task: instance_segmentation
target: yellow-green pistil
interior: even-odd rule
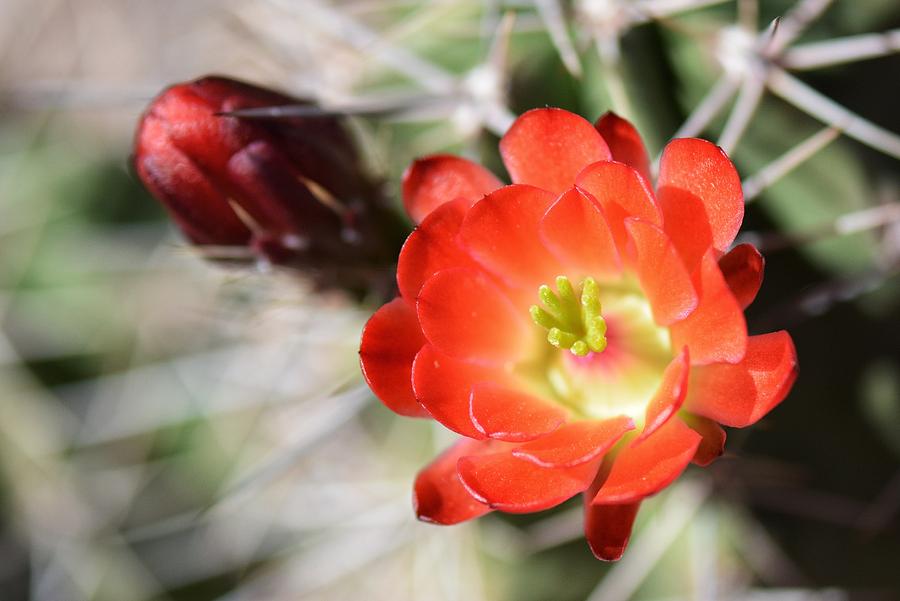
[[[601,314],[601,305],[599,297],[599,288],[595,280],[589,277],[581,282],[580,300],[568,278],[564,276],[557,276],[556,281],[557,294],[547,285],[540,286],[538,293],[544,307],[533,304],[530,308],[531,317],[536,324],[548,330],[547,339],[550,344],[558,348],[569,349],[571,353],[577,356],[585,356],[590,352],[602,352],[607,346],[606,332],[608,327]]]

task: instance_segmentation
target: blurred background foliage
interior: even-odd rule
[[[248,1],[6,0],[0,3],[0,560],[0,595],[4,600],[485,599],[531,600],[898,599],[900,591],[900,218],[897,210],[900,149],[900,7],[895,0],[598,0],[554,1],[252,0]],[[131,174],[127,158],[134,124],[149,99],[165,85],[212,72],[231,75],[307,97],[351,114],[368,163],[392,191],[411,158],[436,151],[462,152],[503,173],[495,143],[514,115],[535,106],[558,105],[593,119],[612,108],[635,121],[655,155],[673,135],[704,135],[731,151],[751,200],[742,236],[761,245],[768,259],[766,282],[748,317],[752,332],[788,328],[797,342],[802,374],[787,401],[751,431],[729,431],[729,453],[707,470],[690,469],[678,485],[646,504],[626,558],[614,565],[596,563],[581,538],[577,504],[530,516],[491,515],[473,524],[442,528],[416,523],[408,503],[414,472],[452,438],[427,423],[395,417],[373,400],[359,378],[356,355],[359,330],[377,301],[359,306],[337,294],[316,294],[295,272],[214,267],[183,243]]]

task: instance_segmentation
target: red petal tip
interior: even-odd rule
[[[568,111],[556,108],[532,109],[519,117],[503,137],[500,143],[500,150],[503,161],[514,182],[530,184],[558,194],[574,184],[576,176],[587,164],[610,159],[611,154],[608,146],[594,126],[583,118]]]
[[[457,461],[461,456],[482,454],[491,450],[491,445],[468,439],[462,439],[440,455],[417,475],[413,492],[413,507],[418,519],[424,522],[442,525],[452,525],[488,513],[491,509],[472,497],[460,482],[456,469]]]

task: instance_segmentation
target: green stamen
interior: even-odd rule
[[[531,317],[536,324],[548,330],[547,339],[550,344],[558,348],[567,349],[576,356],[585,356],[590,352],[602,352],[607,346],[606,332],[607,328],[606,323],[601,314],[601,305],[599,297],[599,287],[593,278],[586,278],[582,281],[580,299],[567,277],[559,275],[556,279],[556,293],[547,285],[540,286],[538,294],[544,306],[533,305],[530,309]]]

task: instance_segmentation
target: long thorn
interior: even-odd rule
[[[618,34],[601,31],[594,32],[595,47],[599,57],[601,73],[614,111],[627,118],[633,118],[633,111],[626,84],[622,67],[620,41]]]
[[[773,252],[819,241],[831,237],[849,235],[866,231],[894,223],[900,222],[900,203],[888,203],[845,214],[827,223],[798,232],[756,234],[749,232],[741,236],[741,240],[751,242],[763,252]]]
[[[849,277],[835,279],[805,290],[799,295],[775,307],[755,321],[755,326],[763,330],[782,328],[795,325],[807,319],[825,314],[837,304],[851,301],[866,293],[879,288],[888,280],[899,276],[896,267],[893,271],[877,268]]]
[[[339,13],[318,0],[306,0],[302,5],[305,16],[313,29],[318,29],[341,40],[359,52],[366,53],[375,60],[379,61],[414,80],[423,88],[436,93],[445,93],[455,87],[455,78],[441,67],[405,50],[398,46],[388,44],[376,33],[353,19]]]
[[[645,20],[656,19],[674,15],[680,13],[691,11],[727,2],[729,0],[639,0],[634,3],[634,10],[637,14],[645,16]]]
[[[399,117],[431,105],[438,105],[446,102],[446,98],[439,95],[424,94],[414,95],[405,94],[392,97],[388,96],[368,100],[361,102],[330,106],[321,106],[305,104],[247,108],[220,112],[216,116],[263,119],[310,118],[329,118],[337,116]]]
[[[788,69],[801,70],[809,70],[879,57],[900,52],[900,28],[883,33],[860,35],[823,41],[792,47],[785,52],[781,60],[781,64]]]
[[[745,30],[754,32],[757,31],[757,24],[759,12],[759,0],[738,0],[738,25]]]
[[[834,126],[842,128],[847,135],[879,151],[896,158],[900,159],[900,136],[889,131],[855,114],[781,69],[773,68],[770,72],[767,83],[771,91],[810,115]]]
[[[569,36],[562,8],[559,0],[534,0],[537,11],[546,28],[555,47],[565,67],[573,77],[578,78],[582,77],[582,67],[576,51]]]
[[[516,14],[511,11],[507,11],[503,15],[492,38],[485,63],[500,73],[504,73],[507,69],[509,54],[509,46],[516,19]]]
[[[759,170],[756,174],[747,178],[743,183],[744,199],[746,203],[752,202],[760,193],[772,185],[826,146],[840,135],[842,129],[829,126],[811,136]]]
[[[778,33],[768,47],[769,56],[777,56],[805,31],[810,24],[814,21],[829,7],[833,0],[799,0],[781,20],[778,29]]]
[[[735,148],[751,120],[758,107],[765,89],[765,79],[759,68],[755,68],[747,75],[742,84],[738,97],[726,123],[718,144],[725,152],[730,154]]]
[[[693,137],[701,133],[718,114],[725,105],[733,96],[740,86],[740,80],[729,76],[723,75],[696,107],[685,122],[674,134],[672,138]]]

